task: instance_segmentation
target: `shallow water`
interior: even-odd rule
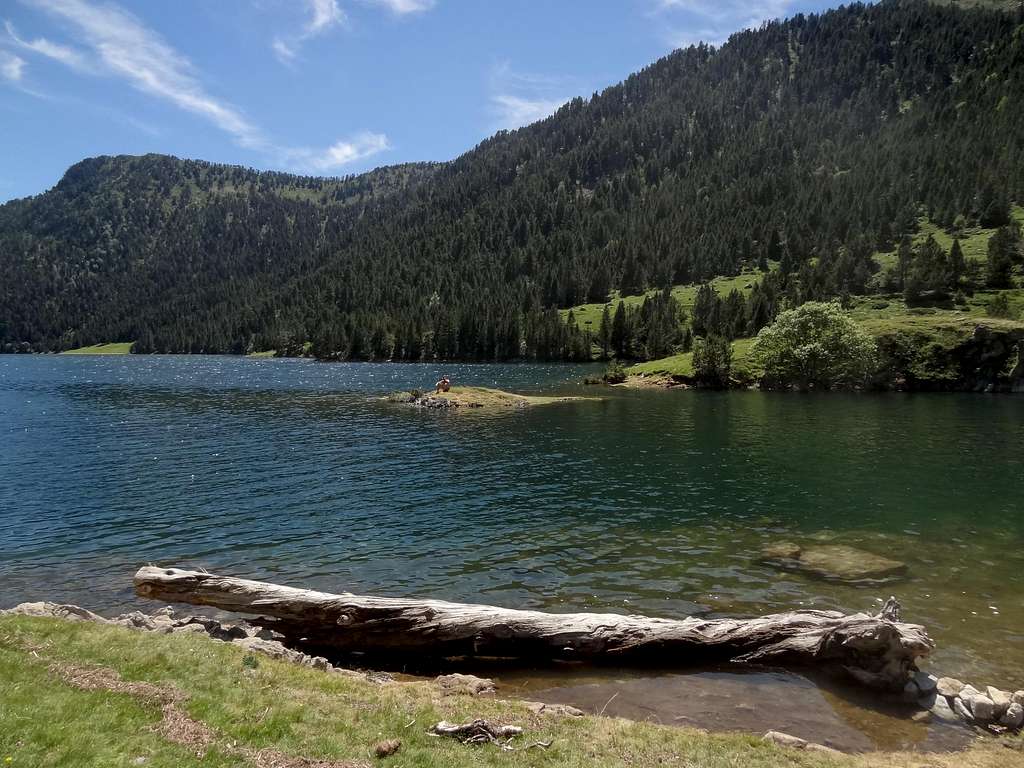
[[[139,605],[131,594],[130,575],[143,563],[198,565],[216,571],[331,589],[432,597],[561,611],[597,609],[676,617],[702,606],[723,613],[756,613],[801,607],[871,610],[892,592],[902,601],[907,619],[925,624],[939,645],[932,664],[940,673],[1024,689],[1024,482],[1024,397],[970,395],[820,395],[593,390],[575,385],[587,368],[552,365],[444,365],[457,382],[521,391],[601,395],[606,399],[502,411],[430,412],[376,402],[374,395],[434,382],[440,366],[372,364],[326,365],[304,361],[198,357],[0,357],[0,605],[45,598],[110,610]],[[850,544],[907,562],[908,576],[891,586],[850,586],[780,572],[758,562],[762,545],[780,540]]]

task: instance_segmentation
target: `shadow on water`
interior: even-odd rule
[[[516,660],[457,659],[439,660],[420,657],[404,661],[361,654],[338,656],[314,647],[303,649],[329,658],[339,666],[388,671],[405,679],[422,679],[455,672],[494,679],[499,697],[573,706],[589,714],[718,731],[738,731],[761,735],[772,729],[845,751],[947,751],[965,748],[975,736],[968,726],[942,721],[924,722],[911,719],[916,710],[890,695],[868,690],[812,670],[795,671],[755,665],[698,664],[684,670],[651,666],[628,667],[559,662],[526,665]]]

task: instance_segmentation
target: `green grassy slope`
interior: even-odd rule
[[[914,239],[915,245],[922,242],[932,235],[946,253],[950,250],[955,236],[959,237],[966,261],[985,262],[987,258],[987,248],[989,240],[995,232],[995,228],[969,227],[954,235],[931,222],[928,218],[922,217],[919,221],[919,230]],[[894,268],[896,264],[896,247],[887,251],[875,253],[875,259],[881,268]],[[1024,226],[1024,207],[1015,204],[1012,208],[1011,215],[1015,221]]]
[[[647,296],[654,294],[657,290],[651,290],[644,294],[622,296],[617,292],[612,292],[609,303],[587,303],[560,311],[564,320],[572,312],[581,330],[590,330],[596,333],[599,327],[603,309],[607,306],[610,313],[614,312],[620,300],[628,307],[639,307]],[[724,297],[735,288],[745,295],[749,294],[754,284],[760,280],[760,272],[750,271],[731,277],[718,277],[710,281],[718,294]],[[681,308],[690,314],[694,305],[699,284],[675,285],[671,291]]]

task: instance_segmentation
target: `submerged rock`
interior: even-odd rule
[[[790,542],[780,542],[763,547],[761,560],[780,569],[800,572],[823,579],[851,582],[878,583],[895,579],[905,575],[907,568],[904,563],[850,546],[833,544],[815,544],[800,546]]]

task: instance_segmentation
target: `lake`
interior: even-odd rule
[[[1024,689],[1024,397],[971,395],[881,395],[619,390],[578,384],[593,366],[320,364],[309,361],[215,357],[121,357],[0,356],[0,607],[27,600],[74,602],[102,612],[156,607],[133,598],[130,577],[142,563],[173,564],[336,591],[423,596],[556,611],[601,610],[679,617],[695,610],[744,615],[803,607],[875,611],[890,593],[901,599],[906,620],[925,624],[938,644],[931,667],[941,674]],[[844,543],[906,562],[907,578],[884,586],[843,585],[776,570],[760,562],[761,547],[776,541]],[[457,382],[525,392],[594,395],[605,399],[498,411],[428,411],[376,400],[389,391],[428,386],[444,371]]]

